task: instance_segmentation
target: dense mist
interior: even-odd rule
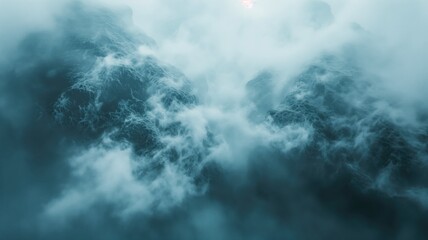
[[[272,0],[234,1],[112,0],[16,1],[0,0],[0,239],[293,239],[425,239],[428,233],[428,73],[426,64],[428,33],[428,2],[395,0],[296,0],[278,1]]]

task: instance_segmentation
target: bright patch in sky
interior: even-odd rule
[[[254,2],[251,0],[241,0],[242,5],[247,8],[252,8],[254,6]]]

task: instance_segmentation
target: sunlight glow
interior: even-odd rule
[[[241,0],[241,4],[245,7],[247,8],[251,8],[255,5],[254,4],[253,0]]]

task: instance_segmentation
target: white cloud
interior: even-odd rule
[[[49,219],[64,220],[77,216],[86,211],[93,208],[97,204],[106,204],[112,206],[119,217],[125,217],[137,213],[144,213],[148,214],[156,210],[162,211],[182,202],[187,196],[196,193],[193,186],[192,179],[186,175],[174,164],[165,163],[164,167],[158,175],[153,179],[143,173],[139,173],[139,170],[145,162],[143,158],[133,155],[132,150],[124,146],[115,146],[110,140],[106,139],[104,143],[98,146],[94,146],[86,151],[70,160],[73,178],[69,186],[65,188],[61,196],[51,202],[47,205],[45,214]]]

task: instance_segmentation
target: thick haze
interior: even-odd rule
[[[238,0],[199,1],[195,0],[120,0],[62,1],[46,0],[34,2],[0,0],[0,212],[0,239],[371,239],[425,239],[428,233],[428,95],[428,70],[425,59],[428,54],[428,2],[420,0],[324,0],[256,0],[252,8],[247,8]]]

